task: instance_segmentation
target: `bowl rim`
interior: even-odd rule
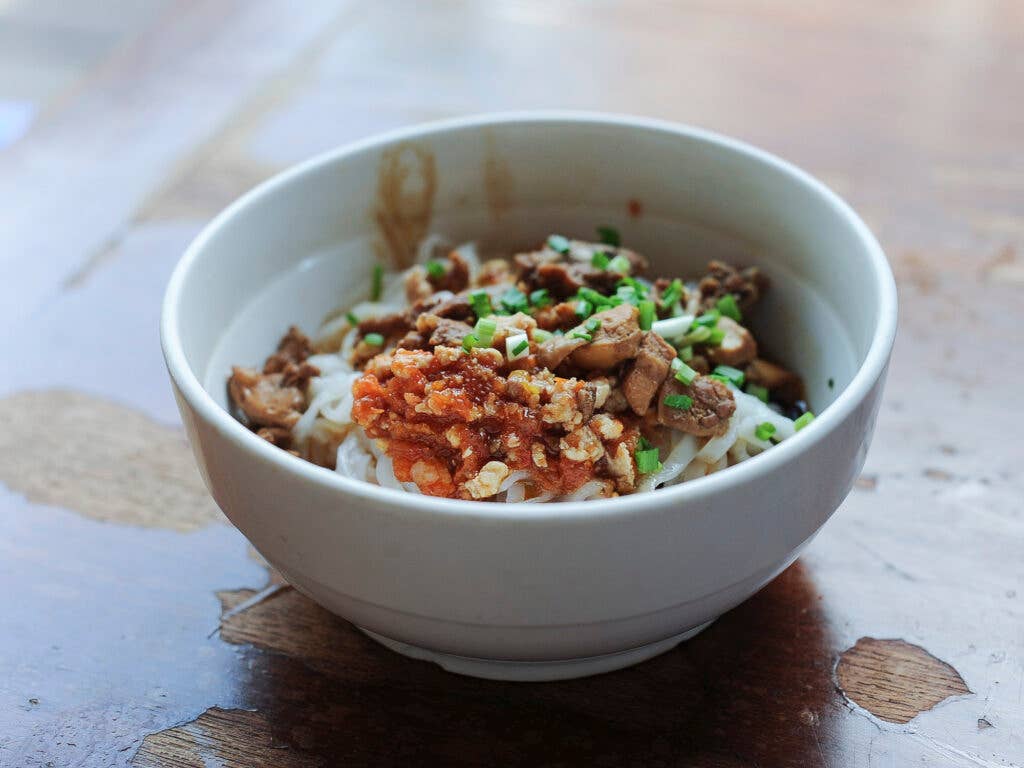
[[[381,133],[318,154],[269,178],[235,200],[204,227],[187,248],[172,272],[163,300],[160,327],[161,345],[170,377],[188,404],[207,424],[250,456],[275,463],[282,471],[345,496],[354,496],[383,510],[412,515],[427,514],[481,520],[508,520],[520,523],[548,523],[600,517],[630,517],[702,500],[720,491],[769,474],[787,462],[814,449],[844,422],[884,374],[894,342],[897,322],[897,292],[892,270],[877,240],[854,210],[826,185],[792,163],[745,142],[709,130],[661,119],[603,112],[564,110],[532,110],[477,114],[421,123]],[[348,477],[289,454],[257,436],[223,409],[206,391],[187,360],[178,331],[179,305],[186,276],[218,232],[243,209],[323,167],[370,149],[455,130],[539,123],[582,126],[599,125],[673,135],[707,143],[778,171],[828,204],[847,224],[864,249],[871,265],[879,306],[869,349],[852,380],[814,421],[797,434],[754,458],[710,475],[656,491],[590,501],[535,503],[504,503],[442,498],[388,488]]]

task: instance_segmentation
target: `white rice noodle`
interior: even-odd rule
[[[712,464],[716,463],[727,454],[728,450],[732,446],[736,439],[739,419],[738,415],[734,415],[730,420],[729,427],[725,434],[709,439],[697,454],[697,458],[708,464]]]
[[[685,433],[675,444],[662,464],[662,468],[658,471],[644,476],[638,485],[638,492],[651,491],[663,484],[672,482],[692,461],[697,454],[699,449],[697,437]]]
[[[306,362],[317,367],[320,371],[320,376],[327,376],[340,371],[351,371],[352,369],[349,363],[338,354],[315,354],[307,358]]]
[[[529,480],[531,476],[530,472],[523,470],[512,471],[499,485],[499,493],[508,491],[514,487],[518,487],[524,485],[524,481]],[[525,488],[523,493],[525,497]]]
[[[338,446],[335,471],[345,476],[365,481],[371,481],[371,465],[373,461],[373,455],[365,444],[366,439],[360,430],[353,429]]]
[[[585,483],[575,491],[562,497],[560,501],[585,501],[611,497],[613,490],[612,481],[595,479]]]

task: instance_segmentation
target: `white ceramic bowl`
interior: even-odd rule
[[[450,670],[486,677],[534,680],[574,677],[622,667],[666,651],[757,591],[795,559],[846,496],[865,459],[894,336],[897,311],[893,277],[878,243],[854,212],[822,184],[776,157],[736,141],[697,129],[645,119],[576,113],[526,113],[465,118],[401,130],[321,155],[260,185],[220,214],[191,245],[170,279],[162,315],[163,350],[186,429],[208,488],[228,517],[296,588],[401,653],[437,661]],[[752,324],[771,353],[805,375],[817,419],[799,434],[750,461],[708,477],[652,493],[596,502],[531,505],[456,501],[394,491],[338,475],[289,455],[253,435],[225,411],[225,380],[231,363],[258,364],[292,321],[312,331],[327,310],[364,297],[383,222],[393,243],[429,232],[512,247],[535,243],[552,231],[587,237],[599,223],[618,226],[626,243],[653,259],[652,274],[697,275],[711,255],[760,265],[774,281]]]

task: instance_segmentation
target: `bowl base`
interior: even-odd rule
[[[710,621],[676,635],[647,645],[619,652],[604,655],[562,660],[532,662],[476,658],[444,653],[422,648],[388,638],[364,628],[358,627],[364,634],[393,651],[407,657],[432,662],[452,673],[483,679],[519,682],[543,682],[573,679],[596,675],[625,668],[647,660],[673,649],[678,644],[695,636],[710,625]]]

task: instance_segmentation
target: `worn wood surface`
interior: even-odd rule
[[[19,116],[35,115],[27,130],[0,131],[0,507],[0,766],[302,766],[418,764],[791,766],[1024,765],[1024,415],[1017,382],[1024,367],[1024,5],[1014,0],[919,0],[863,3],[736,0],[721,2],[308,3],[168,0],[153,4],[149,23],[134,19],[118,44],[90,48],[74,78],[64,69]],[[474,111],[552,106],[634,112],[690,122],[739,136],[792,159],[829,182],[864,214],[891,256],[901,291],[901,329],[873,448],[855,492],[795,566],[693,641],[640,667],[588,680],[544,685],[510,685],[463,679],[389,653],[285,586],[245,611],[227,613],[275,580],[204,493],[177,422],[156,339],[159,300],[170,269],[189,240],[218,209],[258,180],[319,150],[401,124]],[[18,4],[0,4],[0,41],[18,37],[9,25]]]

